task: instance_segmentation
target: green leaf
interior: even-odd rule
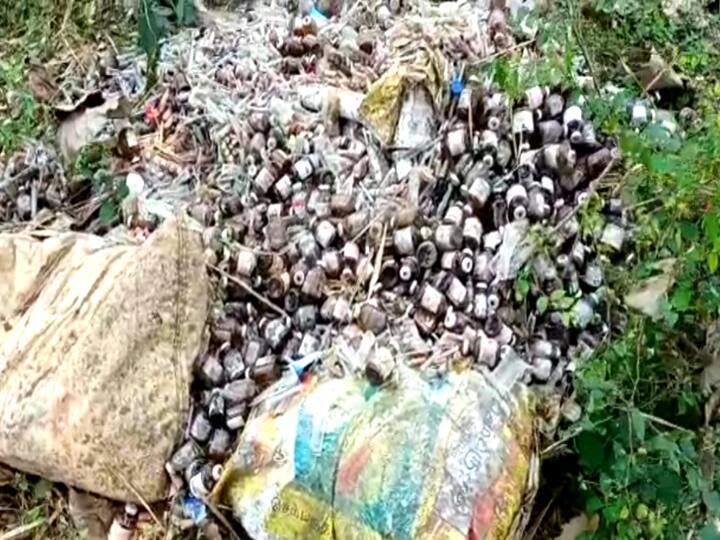
[[[33,498],[36,500],[44,500],[49,498],[52,492],[52,483],[45,479],[41,479],[33,486]]]
[[[646,418],[640,411],[633,409],[630,414],[632,429],[635,436],[640,442],[644,442],[645,438]]]
[[[120,201],[129,195],[129,189],[126,183],[122,182],[117,186],[117,190],[115,195],[116,199]]]
[[[707,254],[707,262],[710,272],[714,273],[717,271],[718,267],[718,254],[713,251]]]
[[[679,315],[672,309],[672,305],[667,301],[663,301],[661,305],[661,312],[666,322],[670,327],[674,327],[679,319]]]
[[[605,443],[604,439],[592,432],[583,432],[575,439],[576,448],[580,457],[580,464],[589,472],[593,472],[601,466],[605,459]]]
[[[624,505],[624,501],[615,501],[603,510],[603,516],[607,522],[612,524],[616,523],[622,519],[622,515],[626,513],[627,509]]]
[[[138,7],[138,23],[139,39],[140,45],[144,52],[151,58],[156,58],[159,51],[160,40],[162,37],[162,27],[164,24],[164,17],[160,9],[155,0],[139,0]]]
[[[648,480],[643,480],[636,488],[638,493],[643,500],[650,503],[654,503],[657,499],[657,489],[654,483],[653,483]]]
[[[651,172],[659,174],[664,174],[672,172],[674,168],[674,161],[671,156],[663,154],[654,154],[650,157],[649,164],[649,168]]]
[[[598,496],[592,495],[586,502],[585,510],[588,515],[592,515],[605,506],[605,504]]]
[[[679,448],[683,455],[689,460],[693,461],[697,459],[697,451],[694,444],[693,445],[692,436],[682,439],[679,443]]]
[[[703,229],[706,235],[711,241],[716,238],[720,237],[720,220],[716,212],[709,212],[704,215],[703,220]]]
[[[671,299],[671,303],[674,309],[680,311],[684,311],[691,305],[693,297],[693,289],[691,283],[685,282],[678,286],[673,293]]]
[[[612,479],[614,483],[621,479],[628,478],[633,469],[632,467],[631,458],[626,452],[614,452],[612,459],[608,460],[606,465],[608,472],[608,476]]]
[[[492,79],[512,98],[518,98],[522,93],[519,70],[517,65],[504,58],[501,58],[492,63]]]
[[[183,23],[185,12],[185,2],[182,0],[176,0],[175,6],[175,13],[178,24],[183,25]]]
[[[692,491],[698,492],[702,490],[706,483],[702,477],[698,469],[692,468],[688,468],[686,471],[687,484]]]
[[[177,24],[180,26],[190,26],[196,24],[197,20],[197,16],[195,4],[194,0],[175,0],[175,13]]]
[[[700,237],[697,225],[695,223],[687,221],[683,221],[680,226],[683,238],[691,242],[696,242]]]
[[[45,518],[43,514],[45,509],[44,505],[40,505],[34,507],[28,511],[24,513],[22,517],[22,521],[26,524],[32,523],[41,520],[45,521]]]
[[[115,219],[116,215],[115,206],[111,200],[106,200],[102,205],[100,209],[99,216],[101,221],[106,224],[110,223]]]
[[[678,396],[678,412],[680,415],[691,414],[700,414],[698,396],[691,389],[684,389]],[[681,446],[688,441],[685,440],[681,442]],[[693,446],[689,443],[691,448]]]
[[[647,445],[648,449],[656,451],[662,454],[667,455],[677,452],[679,449],[677,445],[671,438],[664,434],[660,434],[650,439]]]
[[[653,478],[658,488],[658,500],[663,503],[670,506],[675,504],[679,501],[679,497],[682,489],[682,482],[680,476],[676,472],[668,470],[665,466],[657,466],[654,471]]]
[[[530,289],[530,282],[526,279],[520,278],[516,283],[515,289],[516,291],[516,298],[520,303],[526,297]]]
[[[543,314],[547,311],[548,305],[548,298],[545,296],[541,296],[537,299],[536,306],[536,307],[538,314],[542,315]]]
[[[562,289],[557,289],[552,292],[550,296],[550,300],[555,303],[566,297],[565,291]]]

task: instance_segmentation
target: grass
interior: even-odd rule
[[[24,80],[25,65],[22,56],[13,54],[14,55],[4,57],[0,54],[0,157],[9,154],[20,145],[26,137],[38,137],[41,133],[41,119],[43,115],[41,108],[30,91],[25,87]]]
[[[80,536],[74,528],[67,508],[65,491],[46,480],[35,478],[19,473],[9,473],[3,468],[0,472],[0,532],[5,533],[26,530],[25,535],[16,538],[80,540]]]
[[[22,2],[5,2],[0,9],[0,34],[5,39],[13,40],[41,53],[50,54],[52,50],[57,49],[58,38],[72,44],[96,34],[99,29],[104,32],[114,33],[121,28],[118,24],[122,19],[124,9],[122,0],[29,0]]]
[[[0,158],[10,154],[21,145],[24,139],[48,137],[52,129],[52,121],[47,105],[40,102],[28,87],[27,74],[29,65],[51,66],[55,61],[72,56],[87,56],[87,44],[94,43],[92,51],[96,51],[98,42],[103,41],[111,42],[118,47],[129,45],[135,37],[135,33],[128,30],[122,0],[29,0],[20,2],[8,1],[0,3]]]

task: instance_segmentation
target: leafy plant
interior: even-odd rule
[[[586,406],[585,414],[579,425],[581,431],[572,444],[581,469],[579,484],[585,499],[585,511],[589,514],[599,514],[601,519],[595,538],[681,538],[704,519],[703,499],[714,501],[717,494],[712,488],[713,482],[702,477],[699,464],[697,431],[701,419],[700,406],[690,369],[659,353],[656,347],[662,346],[663,330],[655,325],[635,319],[626,334],[594,359],[583,366],[578,374],[578,391]]]
[[[598,131],[615,137],[623,153],[624,166],[611,189],[632,208],[633,234],[633,258],[608,265],[605,270],[612,312],[625,311],[619,301],[630,285],[650,275],[657,261],[670,258],[677,264],[674,284],[663,302],[662,317],[655,322],[628,312],[626,326],[590,359],[579,366],[575,380],[578,401],[585,407],[580,421],[566,429],[569,455],[577,461],[563,488],[569,500],[582,500],[579,510],[599,518],[597,530],[584,536],[597,539],[720,538],[713,521],[720,517],[719,479],[709,469],[718,470],[715,449],[719,437],[706,426],[698,375],[703,366],[702,350],[707,326],[720,317],[720,189],[720,137],[718,49],[720,38],[717,13],[693,13],[671,19],[664,13],[660,0],[591,0],[580,5],[572,0],[557,0],[556,9],[540,22],[539,46],[555,43],[571,49],[560,56],[572,59],[562,71],[561,88],[572,91],[577,87],[573,66],[592,71],[599,86],[610,79],[624,88],[610,96],[587,91],[585,110]],[[641,129],[628,125],[626,103],[642,91],[620,66],[637,50],[654,48],[673,62],[673,68],[690,77],[704,76],[696,95],[700,120],[682,136],[672,135],[657,126]],[[519,62],[509,58],[493,68],[494,80],[519,100],[525,83]],[[582,237],[589,243],[597,237],[601,221],[599,200],[592,200],[578,215]],[[561,310],[573,299],[561,292],[537,300],[538,309]],[[520,300],[531,291],[530,277],[522,274],[514,290]],[[678,103],[688,105],[693,92],[687,92]],[[549,490],[557,490],[558,478],[549,478]],[[569,24],[575,29],[571,39],[566,38]]]
[[[649,130],[638,131],[627,126],[621,115],[606,109],[607,123],[618,135],[628,173],[623,178],[623,196],[635,205],[634,264],[614,269],[610,287],[620,292],[629,284],[647,276],[654,262],[668,257],[677,261],[677,278],[663,305],[663,318],[651,322],[631,313],[629,326],[611,345],[580,368],[576,378],[579,394],[586,408],[573,448],[581,470],[579,485],[585,497],[585,511],[600,515],[600,525],[593,538],[684,538],[692,531],[710,539],[719,537],[709,522],[720,515],[720,500],[715,479],[701,473],[701,442],[704,432],[698,374],[702,366],[697,353],[705,339],[704,329],[720,315],[720,280],[717,275],[720,252],[720,197],[716,188],[720,165],[720,125],[715,114],[709,114],[684,139],[658,138]],[[594,210],[591,204],[581,215],[581,228],[594,232]],[[717,441],[711,433],[713,449]]]
[[[102,203],[99,214],[100,220],[107,224],[114,221],[118,213],[119,205],[128,194],[128,188],[124,181],[119,181],[109,173],[109,157],[108,148],[101,144],[95,144],[84,147],[74,164],[74,169],[77,174],[91,183],[94,192],[102,197]]]
[[[51,56],[62,50],[60,43],[69,49],[89,38],[97,36],[98,27],[102,28],[103,33],[112,34],[115,45],[122,46],[128,30],[121,28],[125,22],[124,9],[125,2],[120,0],[25,0],[21,2],[7,1],[0,3],[0,40],[13,40],[10,50],[16,53],[21,49],[31,49],[41,57]],[[0,53],[4,49],[0,45]]]
[[[138,21],[139,41],[141,47],[147,56],[148,88],[154,84],[156,75],[156,69],[161,47],[162,39],[170,32],[178,27],[191,26],[198,20],[194,0],[139,0],[137,16]]]
[[[41,108],[28,90],[24,86],[24,66],[21,58],[13,57],[4,60],[0,58],[0,155],[9,154],[19,146],[24,138],[38,136],[40,129],[39,117]]]
[[[537,86],[561,87],[566,90],[572,90],[578,88],[575,74],[577,66],[574,55],[563,52],[556,42],[551,42],[541,49],[541,55],[536,58],[528,58],[520,59],[512,57],[501,58],[489,65],[489,75],[502,91],[514,100],[521,100],[526,89]]]
[[[627,79],[621,62],[628,62],[639,50],[648,50],[653,47],[665,58],[678,57],[678,65],[689,75],[696,76],[701,75],[717,77],[720,38],[719,13],[706,10],[701,2],[692,3],[677,16],[668,16],[664,8],[668,3],[661,0],[591,0],[581,3],[574,0],[558,0],[554,15],[556,24],[574,21],[575,28],[600,76],[604,78],[621,77],[630,85],[634,81]]]
[[[700,368],[696,349],[686,343],[704,343],[704,328],[720,315],[720,281],[716,275],[720,241],[720,217],[717,210],[718,196],[714,187],[720,165],[717,122],[711,117],[685,141],[660,144],[650,135],[623,128],[620,137],[628,169],[633,169],[624,186],[626,198],[640,205],[636,213],[635,251],[637,263],[616,274],[616,289],[645,275],[650,263],[666,256],[676,259],[679,267],[677,281],[663,305],[663,319],[652,323],[631,316],[632,329],[578,372],[578,385],[588,406],[575,447],[583,473],[581,481],[586,497],[586,511],[599,512],[602,520],[596,538],[683,538],[705,521],[718,516],[718,495],[714,479],[701,475],[699,454],[702,419],[697,374]],[[703,528],[706,538],[709,533],[712,528]]]

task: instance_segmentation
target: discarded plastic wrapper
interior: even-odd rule
[[[379,80],[374,83],[365,97],[360,107],[360,114],[365,124],[371,127],[382,143],[386,145],[393,143],[402,108],[408,94],[415,88],[424,88],[430,97],[432,105],[439,108],[445,83],[444,78],[444,61],[442,56],[427,49],[421,48],[417,52],[413,61],[399,63],[390,68]]]
[[[325,25],[330,21],[329,17],[320,10],[317,5],[313,5],[313,6],[310,12],[310,15],[315,22],[319,25]]]
[[[201,524],[207,517],[208,514],[206,505],[200,500],[191,495],[189,495],[183,498],[182,505],[183,513],[186,518],[191,519],[194,524]]]
[[[396,385],[374,386],[362,378],[320,379],[312,376],[303,383],[302,390],[282,402],[261,403],[253,410],[234,456],[230,460],[213,496],[230,507],[254,540],[347,539],[364,540],[397,539],[512,539],[522,526],[524,501],[534,458],[532,444],[532,415],[525,387],[516,383],[525,369],[509,362],[490,375],[471,370],[450,373],[446,379],[426,381],[408,368],[401,368]]]
[[[361,121],[359,110],[365,94],[341,88],[321,85],[305,85],[298,90],[302,105],[308,109],[314,111],[321,111],[331,93],[338,98],[339,112],[340,116],[345,119],[358,122]]]
[[[394,137],[394,146],[400,149],[414,149],[424,147],[431,143],[436,134],[434,118],[434,111],[431,99],[426,90],[420,86],[416,86],[407,91],[398,116],[397,126]],[[412,159],[402,156],[403,150],[398,150],[396,158],[396,167],[398,179],[402,180],[409,175],[413,165]]]
[[[502,235],[502,242],[495,259],[496,271],[496,276],[498,281],[503,282],[511,280],[515,278],[522,267],[529,258],[532,252],[532,246],[526,241],[526,237],[529,226],[528,220],[518,220],[505,226]]]

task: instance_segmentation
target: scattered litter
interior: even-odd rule
[[[193,496],[189,495],[183,499],[183,510],[185,517],[192,520],[193,524],[198,525],[202,523],[208,516],[207,508],[203,502]]]

